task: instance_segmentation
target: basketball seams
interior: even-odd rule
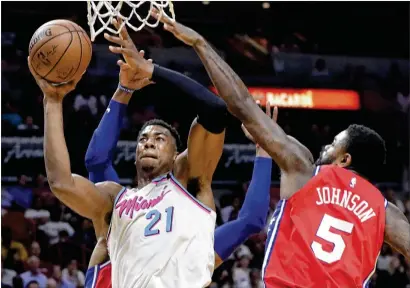
[[[72,34],[73,32],[86,33],[83,31],[78,30],[70,31],[68,27],[61,25],[57,25],[60,26],[61,26],[67,29],[68,29],[68,31],[61,33],[50,38],[39,46],[32,54],[33,55],[34,55],[46,44],[50,41],[62,35],[64,35],[68,33],[71,33],[71,41],[67,47],[64,53],[61,57],[59,62],[67,50],[70,46],[72,41]],[[37,72],[34,66],[32,67],[35,73],[44,79],[55,67],[55,66],[44,76]],[[52,24],[55,25],[57,24]]]
[[[71,32],[70,30],[70,32],[71,38],[69,43],[68,46],[67,46],[62,54],[59,59],[49,71],[46,75],[43,76],[43,78],[47,77],[55,68],[64,56],[68,49],[71,45],[73,41],[73,36]]]
[[[54,23],[47,23],[36,30],[39,31],[47,29],[51,26],[55,26],[64,28],[68,31],[65,31],[48,39],[36,48],[30,55],[35,56],[43,47],[45,45],[54,40],[58,37],[67,33],[70,33],[70,38],[68,43],[63,52],[54,65],[47,73],[43,76],[33,67],[34,72],[47,81],[51,83],[57,83],[55,77],[52,77],[54,81],[47,80],[46,77],[53,73],[58,67],[60,63],[67,61],[65,60],[61,61],[67,54],[72,49],[76,50],[79,55],[78,64],[75,70],[64,78],[71,78],[77,74],[81,66],[82,68],[82,62],[84,57],[87,57],[83,50],[83,43],[86,42],[91,56],[92,50],[91,42],[87,34],[83,28],[77,24],[70,21],[62,20],[67,22],[60,23],[56,23],[52,21]],[[76,40],[73,32],[77,34],[80,47],[80,51],[78,51],[78,47],[75,47]],[[84,35],[84,39],[80,39],[83,37]],[[59,77],[56,76],[58,80]]]
[[[81,37],[78,31],[76,30],[74,31],[76,31],[80,44],[80,55],[77,67],[75,71],[72,75],[76,75],[76,73],[77,73],[80,66],[81,66],[83,53],[82,52],[82,42]],[[73,27],[75,29],[75,26],[71,24]],[[67,78],[69,78],[68,75]]]

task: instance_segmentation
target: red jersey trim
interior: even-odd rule
[[[270,237],[268,237],[268,244],[266,249],[265,251],[265,255],[262,268],[262,276],[264,287],[266,287],[265,284],[265,275],[270,259],[274,246],[276,238],[277,235],[280,227],[280,223],[283,216],[286,205],[287,200],[280,200],[272,216],[270,225],[271,227],[273,223],[274,223],[272,231]],[[269,230],[268,232],[268,236],[269,236]]]

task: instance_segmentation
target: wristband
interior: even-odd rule
[[[132,93],[136,91],[123,86],[119,83],[118,86],[119,89],[125,92],[133,94]]]

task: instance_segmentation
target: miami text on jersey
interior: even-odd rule
[[[117,204],[115,208],[117,210],[119,210],[119,215],[121,219],[121,217],[124,211],[125,211],[126,216],[127,214],[132,220],[133,216],[133,212],[136,211],[144,210],[149,209],[156,206],[159,202],[161,202],[168,193],[172,191],[171,189],[167,189],[168,185],[164,186],[160,195],[152,199],[147,200],[145,197],[136,195],[131,199],[125,199]]]

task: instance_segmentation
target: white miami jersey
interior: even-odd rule
[[[134,189],[123,189],[118,195],[114,203],[114,207],[108,237],[108,248],[112,266],[112,288],[118,288],[169,288],[188,288],[205,287],[210,284],[214,266],[214,235],[216,216],[215,212],[202,204],[187,192],[171,173],[157,178],[140,190]]]

